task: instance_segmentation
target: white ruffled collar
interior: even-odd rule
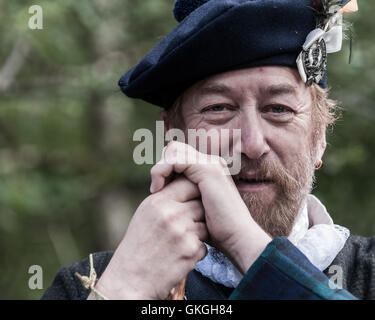
[[[331,263],[344,246],[350,234],[347,228],[334,224],[324,205],[315,196],[310,194],[307,197],[297,217],[291,233],[288,238],[319,270],[324,271]],[[243,276],[225,255],[217,249],[206,244],[207,250],[207,254],[204,259],[198,262],[195,269],[204,276],[227,287],[235,288],[239,283]]]

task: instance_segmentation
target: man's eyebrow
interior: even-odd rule
[[[209,84],[205,85],[198,89],[199,94],[202,95],[220,94],[224,94],[232,91],[232,89],[226,85],[217,83],[218,84]]]
[[[279,84],[277,85],[272,85],[261,89],[261,93],[264,95],[270,96],[291,95],[295,95],[298,89],[294,86],[289,84]],[[233,91],[233,89],[225,84],[217,83],[214,83],[205,85],[198,89],[199,94],[202,95],[223,94],[227,94]]]
[[[272,85],[261,90],[263,94],[267,95],[268,96],[290,95],[295,95],[297,91],[297,88],[294,86],[287,84],[282,84],[278,85]]]

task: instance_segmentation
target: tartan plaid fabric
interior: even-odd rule
[[[344,289],[331,289],[329,285],[329,281],[328,277],[313,265],[310,262],[304,254],[300,251],[285,237],[277,237],[269,244],[260,256],[250,268],[238,286],[228,299],[232,300],[258,299],[277,300],[355,300],[358,299]]]

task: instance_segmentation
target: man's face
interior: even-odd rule
[[[272,236],[287,236],[290,232],[299,209],[306,196],[311,190],[314,172],[314,164],[318,159],[315,147],[321,142],[313,138],[313,101],[310,90],[300,79],[297,71],[287,67],[267,66],[232,71],[213,76],[197,83],[186,91],[181,100],[180,110],[185,130],[192,129],[218,130],[223,129],[241,129],[241,172],[233,177],[237,187],[251,214],[261,227]]]

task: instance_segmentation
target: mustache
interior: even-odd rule
[[[311,191],[314,183],[314,172],[313,157],[308,154],[300,154],[285,164],[277,158],[271,158],[266,155],[258,159],[251,159],[242,153],[241,158],[241,169],[239,174],[232,176],[235,182],[239,179],[248,177],[271,182],[275,192],[275,197],[268,201],[266,195],[259,194],[248,192],[244,192],[240,194],[248,208],[251,215],[261,228],[273,237],[280,236],[288,236],[293,228],[295,219],[304,197]]]
[[[241,179],[246,179],[246,175],[250,173],[255,176],[255,180],[266,180],[274,183],[284,190],[299,188],[303,188],[303,181],[306,179],[298,179],[303,178],[311,172],[311,159],[307,157],[295,162],[295,172],[289,172],[282,164],[277,162],[277,161],[262,157],[258,159],[251,159],[244,155],[241,155],[241,168],[240,172],[232,177],[235,181]]]

